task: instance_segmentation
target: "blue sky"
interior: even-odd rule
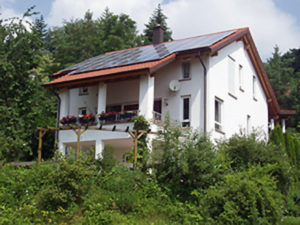
[[[260,54],[264,61],[271,56],[274,46],[278,45],[282,52],[284,52],[291,48],[300,48],[300,0],[195,0],[0,0],[0,9],[1,17],[21,16],[29,6],[36,5],[35,11],[39,11],[44,17],[47,23],[51,26],[57,26],[61,25],[63,20],[68,20],[72,18],[82,18],[84,14],[87,10],[91,10],[95,18],[99,17],[107,6],[113,13],[126,13],[137,22],[137,27],[140,32],[144,29],[144,25],[148,20],[156,6],[161,2],[163,11],[168,17],[168,24],[173,32],[173,37],[176,39],[235,28],[244,27],[249,27]]]

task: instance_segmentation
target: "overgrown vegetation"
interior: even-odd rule
[[[208,138],[192,132],[183,131],[177,128],[171,128],[168,123],[153,144],[153,150],[149,157],[149,164],[139,164],[134,171],[117,163],[113,156],[113,149],[107,147],[101,159],[97,160],[86,158],[75,160],[71,158],[60,159],[58,163],[44,162],[39,166],[25,167],[14,167],[7,165],[1,167],[0,178],[0,224],[30,224],[34,223],[73,224],[252,224],[282,224],[284,220],[289,224],[299,224],[300,211],[299,206],[300,195],[299,190],[299,181],[295,175],[299,172],[299,168],[294,166],[283,146],[256,140],[256,136],[235,136],[216,145],[212,144]],[[153,173],[148,173],[151,167]]]

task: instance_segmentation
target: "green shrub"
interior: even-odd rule
[[[218,147],[220,151],[226,155],[226,160],[230,162],[231,168],[235,171],[242,171],[248,169],[252,165],[260,165],[264,166],[270,164],[274,164],[273,169],[269,172],[276,178],[278,189],[283,193],[287,193],[287,192],[292,181],[291,174],[290,166],[288,158],[282,145],[276,146],[271,143],[267,143],[263,140],[257,140],[256,135],[257,134],[253,134],[249,136],[243,135],[235,135],[228,140],[220,143]]]
[[[109,172],[116,166],[120,163],[119,162],[114,156],[114,149],[109,145],[105,145],[104,149],[102,152],[102,158],[97,159],[95,162],[97,169],[104,173]]]
[[[38,204],[42,209],[51,210],[56,210],[60,207],[67,208],[74,203],[79,204],[81,203],[84,197],[88,192],[90,187],[95,181],[96,173],[95,166],[91,166],[85,162],[80,160],[68,159],[68,160],[60,162],[56,165],[56,168],[51,171],[44,179],[44,185],[42,189],[38,192],[37,196],[37,200]]]
[[[165,189],[170,191],[173,197],[183,200],[187,200],[191,197],[190,193],[195,189],[205,189],[218,180],[219,172],[216,152],[214,147],[207,137],[201,136],[195,132],[182,133],[178,128],[172,128],[166,126],[160,136],[159,140],[153,148],[153,171],[158,181]]]
[[[260,224],[264,225],[269,224],[278,224],[282,216],[282,208],[283,203],[282,196],[276,189],[276,182],[268,173],[273,169],[271,165],[263,167],[259,166],[251,166],[248,170],[225,175],[224,180],[209,188],[204,195],[194,192],[195,195],[198,196],[199,202],[199,212],[203,217],[207,224],[239,224],[248,225]]]
[[[149,181],[145,174],[138,170],[132,171],[125,167],[120,167],[118,168],[114,168],[111,173],[104,177],[102,179],[100,186],[102,192],[107,198],[109,195],[109,200],[105,198],[105,202],[113,208],[116,207],[122,212],[125,213],[132,212],[139,209],[144,202],[152,199],[160,195],[160,190],[156,183]]]

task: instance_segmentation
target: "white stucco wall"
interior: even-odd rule
[[[79,108],[84,107],[88,108],[87,109],[87,113],[91,113],[95,114],[96,113],[97,105],[97,98],[98,98],[97,94],[98,90],[98,86],[94,85],[96,86],[89,86],[88,89],[88,95],[79,95],[79,88],[75,88],[69,89],[69,114],[72,115],[78,116],[79,112]]]
[[[191,126],[196,129],[203,129],[203,107],[200,105],[203,105],[203,69],[198,59],[193,57],[190,61],[190,69],[191,79],[189,80],[180,81],[181,86],[179,92],[173,92],[169,90],[169,84],[171,80],[182,80],[182,69],[181,65],[184,60],[177,60],[165,67],[158,71],[155,77],[155,89],[154,94],[155,99],[162,99],[162,115],[164,119],[168,112],[169,113],[171,121],[176,121],[181,122],[183,118],[183,107],[182,98],[185,96],[190,96],[190,118]],[[165,104],[167,101],[168,105]]]
[[[208,121],[208,130],[211,134],[213,138],[218,138],[229,137],[241,130],[245,133],[247,125],[247,116],[250,115],[250,126],[267,134],[268,130],[268,110],[266,97],[251,61],[242,41],[238,41],[233,43],[219,51],[217,56],[210,57],[208,75]],[[222,129],[225,133],[225,135],[215,131],[214,105],[215,97],[221,98],[224,101],[222,105]],[[234,95],[236,99],[229,95],[228,68],[228,54],[235,60],[235,91]],[[243,66],[243,88],[244,92],[239,89],[239,76],[238,72],[239,68],[239,64]],[[253,75],[256,75],[257,85],[257,89],[256,100],[253,99],[252,80]]]

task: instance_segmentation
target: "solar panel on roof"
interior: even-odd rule
[[[61,71],[72,70],[74,71],[70,72],[73,74],[96,70],[104,69],[113,67],[122,66],[150,61],[158,60],[163,58],[175,52],[196,49],[206,47],[211,45],[221,40],[235,32],[236,31],[228,31],[226,32],[213,34],[175,41],[163,43],[156,45],[152,45],[136,48],[125,50],[118,51],[96,56],[74,65]]]

